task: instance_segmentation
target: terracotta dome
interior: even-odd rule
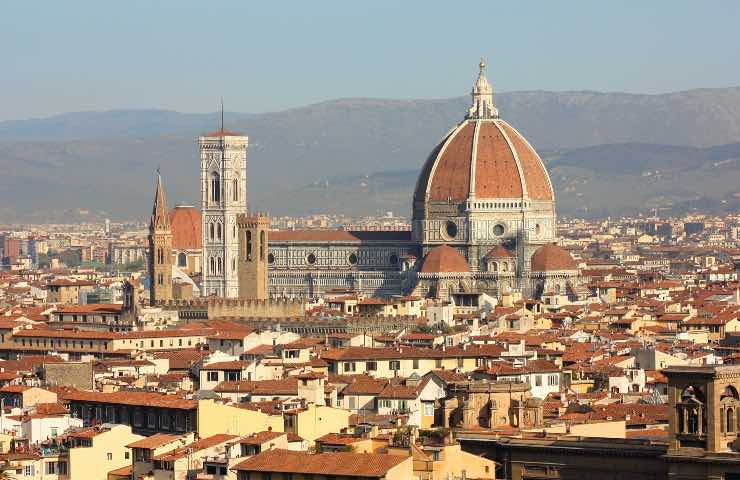
[[[177,206],[169,212],[169,217],[172,235],[172,248],[178,250],[197,250],[202,248],[201,214],[197,208],[188,206]]]
[[[493,248],[486,254],[486,258],[509,258],[513,256],[510,251],[501,245],[500,245]]]
[[[456,249],[447,245],[440,245],[430,250],[424,258],[420,271],[420,273],[465,273],[470,271],[469,266],[464,256]]]
[[[554,195],[548,174],[538,154],[520,133],[506,122],[498,118],[486,119],[467,119],[451,131],[435,148],[422,169],[414,197],[416,202],[464,202],[470,197],[477,199],[522,198],[537,200],[554,201]]]
[[[535,272],[560,271],[567,270],[577,270],[577,265],[569,252],[555,244],[547,244],[537,249],[531,259],[531,270]]]

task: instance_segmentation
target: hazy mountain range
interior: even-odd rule
[[[737,209],[740,190],[740,87],[719,89],[702,89],[659,95],[586,92],[514,92],[497,94],[496,101],[502,116],[528,138],[546,160],[556,186],[560,213],[590,215],[619,214],[654,208],[688,209],[692,208]],[[274,113],[252,114],[226,112],[226,127],[250,135],[248,162],[251,207],[275,214],[295,214],[332,211],[359,214],[390,210],[407,215],[417,171],[438,139],[464,116],[468,97],[436,100],[340,99]],[[198,204],[197,136],[218,126],[218,114],[190,114],[156,110],[122,110],[114,111],[69,113],[42,119],[0,122],[0,221],[65,221],[101,217],[146,219],[151,207],[155,169],[161,165],[170,203]]]

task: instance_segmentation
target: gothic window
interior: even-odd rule
[[[214,240],[215,238],[215,228],[213,223],[210,223],[209,228],[209,236],[210,240]]]
[[[728,408],[726,412],[726,427],[725,431],[728,433],[734,433],[735,431],[735,416],[734,409],[732,408]]]
[[[218,204],[221,200],[221,183],[219,174],[216,172],[212,172],[211,177],[211,201]]]
[[[246,235],[246,257],[247,261],[251,261],[252,259],[252,232],[247,230]]]
[[[232,184],[232,189],[233,199],[234,203],[239,201],[240,193],[239,183],[239,179],[238,177],[233,179]]]
[[[222,239],[222,227],[221,223],[218,223],[216,226],[216,234],[217,240],[221,241]]]
[[[209,260],[210,265],[209,266],[210,273],[213,275],[215,275],[216,271],[215,266],[215,260],[212,256]]]
[[[508,264],[507,262],[503,262],[501,265],[501,271],[503,272],[507,272],[508,270]]]
[[[260,260],[264,262],[266,254],[266,249],[265,232],[261,230],[260,235]]]
[[[160,286],[164,285],[164,277],[162,273],[159,273],[158,276],[158,283]]]
[[[187,255],[186,257],[185,253],[179,253],[178,256],[178,266],[181,267],[187,267]]]
[[[497,272],[498,270],[498,263],[496,262],[492,262],[491,267],[493,272]]]
[[[221,257],[218,257],[217,260],[217,273],[220,274],[223,272],[223,263]]]
[[[275,259],[274,255],[271,253],[269,253],[268,256],[268,263],[270,264],[274,263]]]

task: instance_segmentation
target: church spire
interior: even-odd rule
[[[169,229],[169,220],[168,211],[166,203],[166,198],[161,175],[158,167],[157,172],[157,183],[152,215],[150,225],[150,229]]]
[[[472,104],[468,111],[467,118],[472,119],[498,118],[498,111],[493,102],[493,90],[485,75],[486,63],[482,57],[479,66],[479,75],[471,93],[472,97]]]

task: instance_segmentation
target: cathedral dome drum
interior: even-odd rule
[[[420,172],[413,197],[412,216],[413,237],[422,247],[422,254],[437,245],[446,244],[453,245],[463,251],[473,271],[485,269],[486,254],[495,246],[504,246],[514,255],[528,260],[537,247],[554,241],[556,232],[554,191],[549,175],[538,153],[520,132],[500,117],[493,100],[493,90],[485,75],[485,64],[481,61],[479,74],[472,90],[472,103],[463,121],[448,132],[432,151]]]

